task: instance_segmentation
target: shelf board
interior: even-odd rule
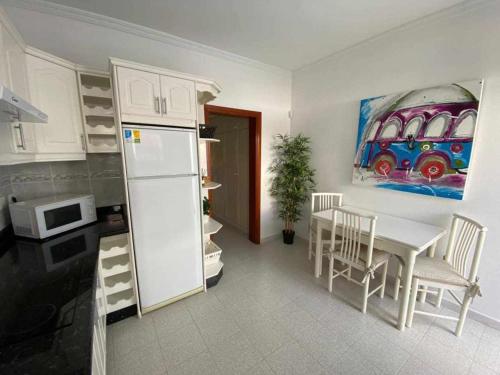
[[[222,252],[222,249],[214,242],[210,240],[210,241],[207,242],[205,248],[205,256],[208,256],[218,252]]]
[[[127,254],[129,253],[128,246],[129,245],[122,247],[115,246],[108,250],[105,250],[101,249],[100,252],[100,258],[103,259],[107,259],[118,256]]]
[[[204,223],[204,234],[207,235],[211,235],[217,233],[223,226],[223,225],[210,217],[208,221],[209,222]]]
[[[123,277],[122,280],[117,281],[113,286],[105,286],[105,292],[106,296],[109,296],[126,290],[133,289],[132,278],[131,274],[129,272],[128,276],[127,274],[121,274],[123,275],[127,275],[127,277]]]
[[[214,143],[220,142],[220,140],[219,139],[209,138],[199,138],[200,143],[201,142]]]
[[[103,92],[102,95],[99,93],[94,93],[84,92],[82,96],[84,99],[84,101],[97,102],[101,102],[112,103],[111,91],[107,92]]]
[[[105,137],[116,137],[116,131],[113,131],[113,133],[102,132],[96,131],[91,131],[87,130],[87,134],[90,136]]]
[[[85,113],[85,118],[86,116],[87,120],[92,120],[96,121],[104,119],[105,120],[113,119],[114,121],[114,115],[112,114],[95,114]]]
[[[107,297],[107,310],[108,314],[115,311],[119,310],[132,305],[136,303],[134,293],[132,289],[128,290],[125,290],[121,292],[113,294]]]
[[[212,181],[211,181],[204,183],[202,186],[203,189],[212,190],[212,189],[216,189],[222,186],[221,183],[216,182]]]
[[[120,264],[116,265],[109,269],[102,267],[102,274],[104,278],[106,278],[114,276],[122,273],[131,271],[129,262],[128,264],[122,265]]]
[[[219,261],[219,262],[207,265],[205,268],[205,278],[207,279],[217,275],[221,270],[223,266],[223,262],[221,261]]]

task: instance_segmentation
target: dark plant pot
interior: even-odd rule
[[[282,231],[283,235],[283,242],[286,244],[293,244],[294,240],[295,231],[291,230],[284,230]]]

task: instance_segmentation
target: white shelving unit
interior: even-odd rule
[[[222,224],[218,222],[214,219],[210,217],[208,218],[208,222],[204,223],[204,232],[205,236],[209,236],[217,233],[223,226]]]
[[[101,238],[100,242],[99,265],[99,269],[101,277],[101,289],[104,295],[105,305],[107,314],[111,313],[132,305],[136,304],[135,287],[130,259],[130,254],[129,237],[127,233],[113,236]]]
[[[78,71],[78,79],[83,120],[85,125],[87,152],[92,153],[96,153],[119,152],[117,132],[117,127],[115,123],[115,115],[110,76],[106,73],[83,71]]]
[[[208,221],[204,222],[204,226],[203,230],[204,234],[204,254],[205,276],[208,286],[208,279],[215,278],[221,273],[223,267],[223,263],[221,260],[222,249],[217,244],[211,240],[210,236],[217,233],[224,226],[214,219],[209,216]],[[202,187],[205,197],[208,193],[208,191],[216,189],[222,186],[219,182],[212,181],[202,183]],[[199,138],[200,146],[204,152],[209,144],[221,142],[219,139],[211,138]]]
[[[221,184],[216,182],[211,181],[203,183],[202,188],[207,190],[211,190],[216,189],[222,186],[221,185]]]
[[[217,143],[221,141],[219,139],[209,138],[199,138],[200,143],[201,142],[212,143]]]

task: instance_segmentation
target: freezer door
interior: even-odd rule
[[[178,177],[172,178],[141,179],[129,181],[129,193],[135,254],[141,305],[142,309],[158,304],[202,286],[203,285],[200,208],[198,177]]]
[[[122,130],[124,139],[124,148],[127,172],[128,178],[175,175],[198,174],[197,153],[197,143],[195,130],[188,130],[171,128],[153,127],[144,127],[124,126]]]

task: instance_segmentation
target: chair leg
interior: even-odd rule
[[[367,277],[364,285],[363,292],[363,298],[362,313],[365,314],[367,310],[368,295],[369,291],[370,277]]]
[[[411,327],[412,325],[414,315],[416,302],[418,293],[419,282],[418,278],[414,277],[412,282],[410,298],[410,302],[406,326]]]
[[[442,299],[443,299],[444,289],[439,289],[437,298],[436,307],[439,308],[441,307]]]
[[[400,287],[402,274],[402,265],[400,264],[398,264],[398,268],[395,282],[394,289],[395,287],[393,299],[397,301],[399,296]]]
[[[328,283],[328,288],[329,292],[332,292],[333,288],[333,278],[334,264],[334,260],[333,256],[330,256],[329,266]]]
[[[455,334],[458,338],[459,337],[461,336],[466,317],[471,303],[472,302],[472,298],[466,294],[464,298],[458,321],[456,328]]]
[[[381,299],[383,299],[385,294],[386,279],[387,275],[388,267],[388,263],[387,261],[384,265],[382,275],[382,286],[379,292],[379,295]]]

